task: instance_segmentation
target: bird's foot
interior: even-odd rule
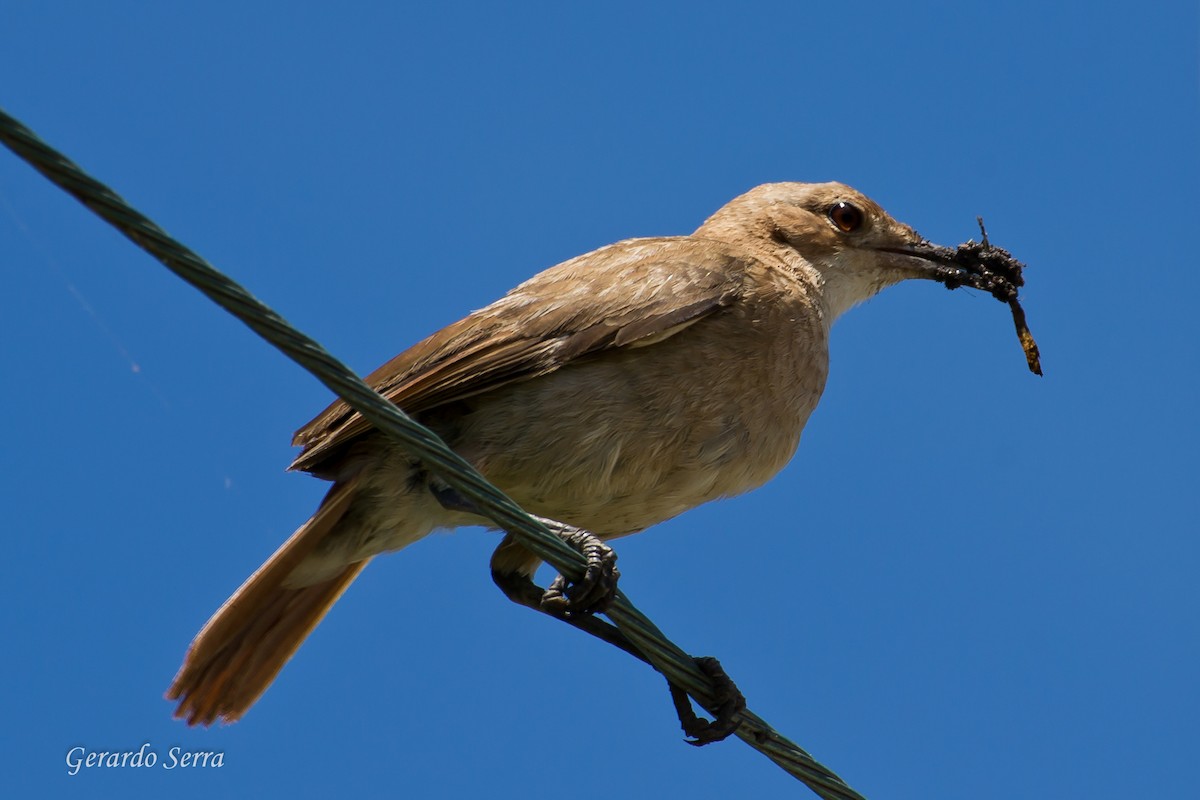
[[[566,618],[581,615],[590,615],[605,612],[615,600],[620,573],[616,566],[617,553],[593,533],[552,520],[538,517],[541,522],[563,541],[584,556],[587,563],[583,577],[577,582],[572,582],[559,573],[541,596],[539,603],[540,609],[555,616]]]
[[[739,716],[746,706],[745,698],[731,678],[727,675],[717,659],[712,657],[695,657],[695,664],[713,681],[716,690],[713,705],[707,708],[714,717],[711,721],[699,718],[694,712],[687,692],[668,681],[671,697],[688,743],[697,747],[723,740],[736,731],[740,723]]]
[[[606,612],[615,600],[620,573],[616,566],[617,553],[597,536],[587,531],[555,520],[534,515],[552,533],[583,556],[586,561],[584,576],[576,583],[561,575],[557,575],[548,588],[542,591],[526,577],[499,571],[493,571],[493,577],[499,587],[514,601],[563,619]],[[465,512],[483,516],[475,504],[448,486],[432,484],[429,489],[439,503],[448,510]]]

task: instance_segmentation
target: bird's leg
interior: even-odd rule
[[[493,556],[492,579],[510,601],[549,615],[616,647],[653,667],[648,658],[614,625],[593,615],[607,610],[614,598],[619,571],[615,567],[616,553],[593,534],[557,521],[535,516],[546,527],[585,556],[588,562],[584,580],[578,585],[586,590],[582,595],[561,575],[556,576],[549,589],[542,589],[524,572],[498,568]],[[676,712],[689,744],[700,746],[722,740],[738,728],[740,712],[746,707],[744,696],[714,657],[694,658],[697,665],[715,684],[714,703],[705,707],[715,718],[711,721],[700,719],[692,709],[689,696],[685,690],[667,681]],[[450,510],[484,516],[474,504],[450,488],[430,485],[430,490],[442,506]],[[501,549],[512,541],[511,533],[501,544]]]
[[[556,576],[551,585],[538,596],[536,604],[532,602],[531,591],[538,588],[527,578],[520,576],[528,585],[508,589],[501,585],[502,590],[515,602],[535,608],[557,617],[568,620],[574,616],[588,616],[606,611],[615,598],[620,573],[616,566],[617,553],[595,535],[587,531],[553,520],[532,515],[556,536],[584,556],[587,563],[583,578],[574,584],[561,575]],[[485,517],[474,504],[449,487],[430,484],[430,491],[446,510],[459,511]]]
[[[552,607],[546,607],[541,602],[546,591],[538,586],[527,576],[520,573],[504,572],[493,568],[492,573],[493,581],[509,599],[516,603],[536,610],[563,621],[624,651],[648,664],[648,660],[627,638],[617,627],[592,615],[564,615]]]
[[[746,706],[745,698],[731,678],[727,675],[717,659],[713,657],[693,657],[697,667],[711,679],[716,689],[713,705],[705,707],[715,718],[711,721],[703,720],[694,713],[688,693],[668,680],[669,691],[688,744],[700,746],[723,740],[736,731],[739,724],[739,716]]]
[[[670,694],[680,723],[689,744],[700,746],[722,740],[732,734],[738,727],[740,713],[746,706],[744,696],[724,671],[717,659],[712,657],[700,657],[693,659],[702,672],[711,679],[714,685],[714,703],[704,706],[715,718],[711,721],[703,720],[693,711],[688,693],[667,679]],[[544,604],[546,593],[524,573],[502,570],[493,565],[492,574],[493,581],[509,599],[516,603],[545,613],[620,649],[653,667],[648,658],[614,625],[589,614],[564,614],[554,607]]]

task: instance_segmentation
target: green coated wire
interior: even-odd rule
[[[50,147],[25,126],[0,109],[0,142],[184,280],[225,309],[314,376],[382,432],[396,440],[425,463],[428,469],[473,503],[498,526],[518,538],[521,544],[573,580],[583,576],[584,558],[551,533],[442,442],[433,432],[416,422],[362,381],[358,376],[315,341],[300,332],[243,288],[130,206],[112,190],[88,175],[68,158]],[[620,591],[607,615],[657,670],[707,708],[712,706],[714,694],[711,683],[686,653],[667,639]],[[777,733],[761,718],[747,710],[742,712],[736,734],[826,800],[865,800],[799,746]]]

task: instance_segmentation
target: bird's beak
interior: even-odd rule
[[[1019,287],[1023,285],[1022,271],[1024,266],[1007,251],[990,245],[981,219],[982,242],[969,241],[953,249],[933,244],[922,238],[898,247],[879,247],[878,251],[899,257],[893,266],[912,277],[919,277],[937,281],[952,289],[962,286],[969,286],[986,291],[1010,307],[1015,327],[1031,372],[1042,375],[1039,351],[1026,323],[1025,314],[1018,301]]]
[[[967,282],[968,269],[955,261],[955,250],[935,244],[922,239],[915,243],[899,247],[880,247],[880,251],[907,257],[897,264],[915,277],[934,280],[947,285],[957,286]]]
[[[880,247],[880,251],[905,257],[895,265],[915,277],[935,280],[952,289],[961,286],[968,286],[988,292],[1004,303],[1016,298],[1019,287],[1024,283],[1020,273],[1024,265],[1015,259],[1005,250],[991,246],[986,240],[980,243],[970,241],[953,249],[921,240],[898,247]]]

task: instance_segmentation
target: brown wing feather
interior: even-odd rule
[[[417,413],[513,382],[543,375],[584,356],[619,347],[634,347],[658,342],[732,302],[740,293],[746,258],[725,243],[688,237],[625,240],[552,267],[512,290],[504,298],[439,331],[390,360],[368,376],[365,381],[407,413]],[[370,424],[339,400],[295,433],[293,443],[305,448],[289,468],[316,471],[323,460],[371,428]]]

